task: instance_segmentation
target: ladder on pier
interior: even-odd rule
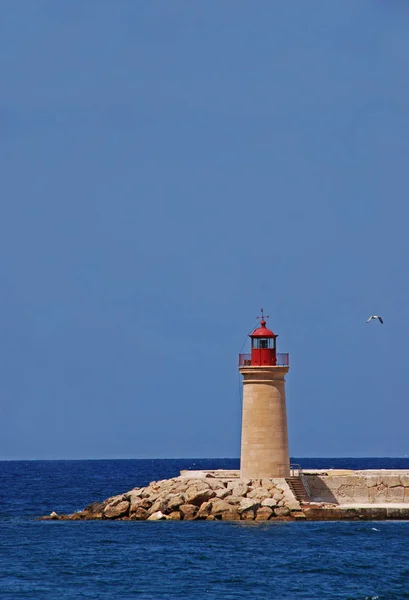
[[[300,502],[306,503],[310,502],[310,491],[307,478],[303,472],[300,465],[290,465],[290,477],[286,478],[288,484],[296,499]]]

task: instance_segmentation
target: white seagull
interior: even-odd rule
[[[383,324],[383,320],[382,317],[375,315],[370,316],[367,320],[366,323],[370,322],[372,319],[376,319],[379,320],[380,323]]]

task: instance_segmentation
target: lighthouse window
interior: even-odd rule
[[[267,348],[275,348],[275,342],[274,338],[252,338],[251,342],[251,346],[252,348],[263,349],[263,350]]]
[[[272,340],[271,340],[267,338],[262,338],[260,339],[253,339],[252,342],[252,347],[258,349],[267,349],[273,347],[272,344]]]

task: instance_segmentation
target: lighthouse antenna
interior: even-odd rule
[[[269,315],[264,315],[264,310],[265,309],[261,308],[261,316],[257,316],[257,319],[262,319],[260,320],[265,321],[266,318],[270,318]]]

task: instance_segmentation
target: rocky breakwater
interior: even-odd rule
[[[101,502],[94,502],[81,511],[68,515],[59,515],[55,512],[41,519],[46,520],[92,520],[96,519],[113,520],[145,520],[149,521],[166,520],[217,520],[234,521],[243,520],[250,521],[291,520],[304,518],[304,514],[299,503],[295,498],[285,479],[269,479],[245,481],[240,479],[223,480],[208,476],[202,477],[181,476],[166,480],[151,482],[147,487],[135,488],[125,493],[111,497]]]

